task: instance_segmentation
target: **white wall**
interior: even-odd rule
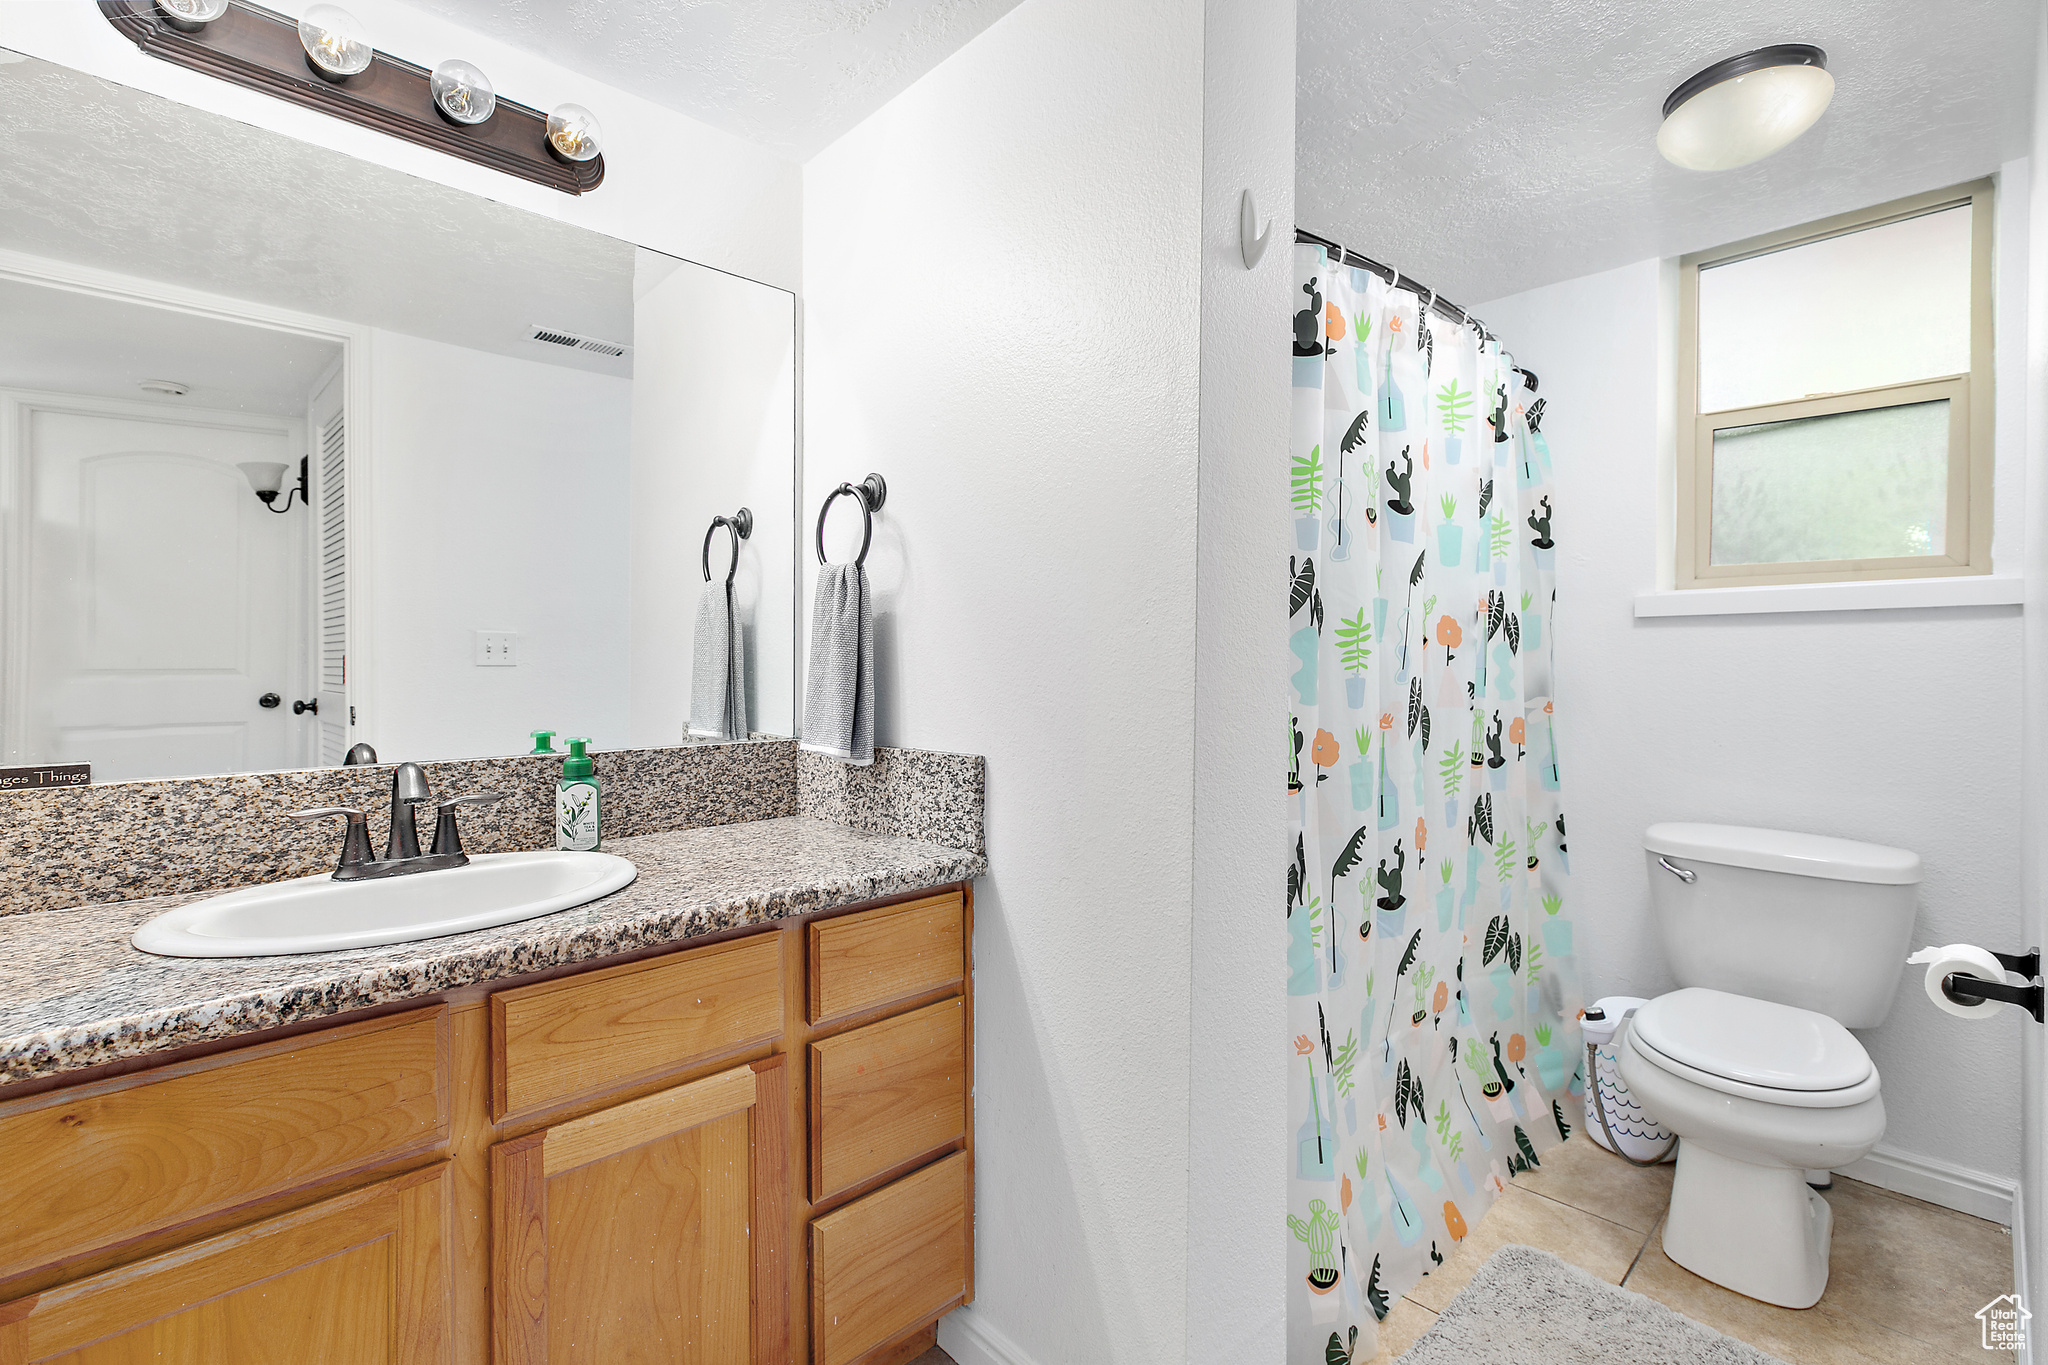
[[[1202,303],[1194,788],[1194,869],[1191,968],[1186,1359],[1196,1365],[1279,1365],[1286,1355],[1287,1241],[1277,1220],[1285,1206],[1289,1143],[1286,969],[1278,873],[1290,857],[1281,758],[1264,719],[1281,716],[1290,664],[1280,592],[1291,535],[1286,487],[1293,363],[1279,325],[1293,307],[1295,0],[1208,0],[1203,70]],[[1260,267],[1247,272],[1240,249],[1240,195],[1248,187],[1271,229]]]
[[[367,24],[379,49],[429,67],[452,55],[473,61],[490,75],[500,95],[543,110],[569,100],[591,108],[606,130],[606,180],[597,190],[579,197],[527,182],[143,55],[84,0],[0,0],[0,45],[588,228],[789,289],[798,285],[801,184],[797,165],[750,142],[393,0],[350,0],[348,8]]]
[[[371,336],[371,549],[369,710],[363,728],[384,761],[526,752],[534,728],[593,737],[598,748],[621,747],[627,735],[629,545],[621,532],[620,505],[629,485],[632,380],[500,356],[379,330]],[[516,667],[480,667],[473,662],[476,630],[513,631],[519,635]]]
[[[1475,310],[1542,382],[1543,429],[1557,457],[1560,705],[1575,906],[1588,994],[1656,994],[1674,985],[1649,924],[1641,830],[1659,820],[1697,820],[1805,830],[1914,849],[1926,866],[1915,944],[1964,941],[2008,950],[2018,939],[2022,828],[2019,806],[2020,612],[2011,606],[1636,619],[1632,599],[1657,587],[1669,515],[1674,302],[1669,264],[1652,260],[1480,305]],[[1969,1023],[1932,1009],[1903,963],[1895,1006],[1885,1025],[1862,1036],[1884,1080],[1888,1125],[1884,1149],[2010,1181],[2019,1175],[2019,1022]],[[2000,402],[2000,568],[2016,571],[2023,417]],[[2001,379],[2012,374],[2025,296],[2001,279]],[[2024,163],[2006,169],[2023,184]]]
[[[2048,815],[2048,690],[2041,682],[2048,674],[2048,173],[2033,179],[2027,265],[2029,306],[2025,386],[2028,551],[2024,627],[2025,714],[2024,723],[2025,828],[2029,835],[2023,866],[2022,931],[2015,944],[2020,949],[2048,946],[2048,841],[2038,836]],[[2048,1301],[2048,1054],[2040,1028],[2022,1024],[2022,1199],[2015,1246],[2022,1292],[2039,1319],[2037,1335],[2048,1323],[2039,1317]],[[2048,152],[2048,9],[2043,9],[2037,27],[2032,163],[2042,167]],[[2037,1362],[2048,1357],[2038,1346],[2030,1357]]]
[[[1201,224],[1203,14],[1198,0],[1028,0],[804,167],[806,513],[812,517],[827,488],[877,469],[891,489],[868,563],[878,615],[879,741],[987,755],[990,873],[976,888],[978,1301],[942,1322],[941,1343],[961,1362],[1179,1362],[1187,1354],[1192,819]],[[1240,910],[1248,935],[1271,939],[1267,897]],[[827,545],[858,539],[859,517],[842,499]]]
[[[630,519],[632,541],[630,743],[642,747],[682,742],[690,713],[694,619],[704,591],[704,533],[714,515],[732,516],[743,505],[755,514],[754,530],[741,547],[733,589],[743,619],[750,728],[778,735],[793,734],[793,579],[800,513],[795,513],[795,299],[790,295],[741,278],[679,262],[664,262],[665,276],[636,283]],[[709,550],[713,585],[720,589],[732,555],[730,535],[721,528]]]

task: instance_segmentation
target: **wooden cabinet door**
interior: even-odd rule
[[[494,1361],[499,1365],[596,1365],[656,1360],[684,1365],[786,1365],[788,1354],[788,1104],[782,1055],[778,1055],[547,1128],[492,1149]]]
[[[443,1163],[0,1307],[0,1360],[10,1365],[141,1365],[445,1365],[449,1358],[449,1288],[447,1168]]]

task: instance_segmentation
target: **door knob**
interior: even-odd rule
[[[295,700],[292,705],[294,715],[301,715],[309,713],[317,715],[319,707],[318,698],[310,700]]]
[[[281,705],[281,698],[276,692],[266,692],[260,696],[258,705],[265,709],[275,709]]]

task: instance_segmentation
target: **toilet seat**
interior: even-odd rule
[[[1861,1103],[1879,1093],[1879,1076],[1859,1042],[1835,1020],[1808,1010],[1702,988],[1686,988],[1652,1000],[1632,1018],[1628,1038],[1643,1058],[1666,1072],[1722,1093],[1795,1108],[1839,1108]]]

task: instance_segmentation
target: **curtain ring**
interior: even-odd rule
[[[874,512],[882,507],[887,495],[886,482],[880,474],[871,472],[858,486],[846,481],[830,492],[822,505],[816,526],[815,545],[819,565],[827,564],[823,540],[826,519],[833,501],[844,494],[856,497],[863,512],[863,540],[854,564],[863,565],[871,543]]]
[[[723,525],[731,534],[732,557],[724,585],[730,589],[736,576],[741,541],[750,538],[753,521],[751,510],[742,507],[734,517],[714,516],[707,530],[702,549],[702,568],[704,580],[709,583],[712,578],[709,561],[709,551],[717,529]]]

